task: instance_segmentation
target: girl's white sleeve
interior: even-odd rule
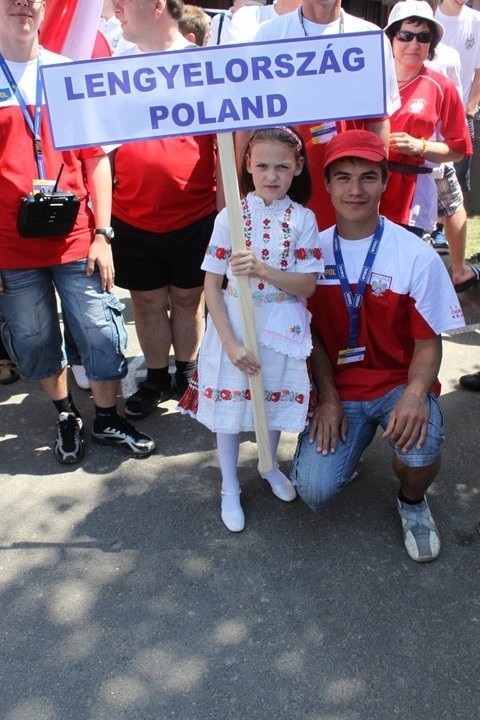
[[[319,241],[319,231],[314,213],[310,209],[303,208],[303,224],[300,231],[295,252],[295,272],[308,273],[324,273],[324,263],[323,256]]]
[[[216,217],[212,234],[201,268],[202,270],[213,273],[223,275],[226,273],[228,262],[231,255],[231,246],[226,207]]]

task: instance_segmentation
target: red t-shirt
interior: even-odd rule
[[[3,73],[0,68],[0,167],[0,195],[1,199],[0,226],[0,268],[26,268],[45,267],[69,262],[87,257],[93,237],[94,220],[91,210],[87,207],[88,193],[84,176],[83,159],[105,154],[99,147],[80,150],[56,151],[53,146],[45,108],[42,109],[41,136],[46,178],[50,180],[56,180],[62,161],[64,165],[59,185],[60,190],[75,192],[80,199],[81,203],[75,226],[68,236],[36,238],[24,238],[17,232],[17,218],[22,197],[30,194],[33,189],[33,182],[39,175],[33,143],[33,136],[27,125],[21,109]],[[37,61],[25,63],[7,62],[30,111],[33,115],[35,103]],[[42,60],[44,64],[63,62],[65,58],[42,50]]]
[[[321,233],[320,244],[325,263],[325,274],[318,279],[315,294],[307,301],[312,315],[312,327],[322,340],[333,367],[336,387],[342,400],[361,401],[377,398],[403,383],[407,383],[409,367],[417,340],[432,338],[448,330],[464,326],[462,311],[445,267],[435,251],[412,233],[385,219],[385,227],[359,313],[359,333],[357,345],[366,348],[364,359],[357,362],[338,364],[338,352],[348,347],[349,331],[349,315],[336,268],[333,250],[333,227]],[[367,238],[353,241],[339,239],[350,287],[355,291],[371,239]],[[437,380],[433,389],[439,394],[440,385]]]
[[[405,132],[413,137],[445,142],[451,149],[465,155],[472,155],[472,147],[465,117],[465,111],[456,87],[450,79],[425,67],[419,76],[403,87],[400,91],[402,106],[391,116],[391,132]],[[410,219],[410,210],[418,174],[406,175],[392,170],[389,174],[388,184],[380,202],[380,212],[394,222],[408,224]],[[389,160],[400,164],[417,166],[425,163],[424,159],[418,156],[408,156],[390,150]]]
[[[216,208],[216,196],[214,136],[210,135],[183,136],[128,143],[117,149],[115,159],[115,182],[113,196],[113,215],[124,222],[147,231],[164,233],[183,228],[205,217]]]

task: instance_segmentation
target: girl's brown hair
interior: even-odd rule
[[[304,162],[301,173],[293,178],[288,194],[292,200],[301,204],[305,204],[311,196],[312,184],[304,142],[296,128],[292,126],[275,127],[255,130],[245,145],[242,151],[240,169],[238,174],[240,193],[242,197],[255,190],[251,173],[247,169],[247,158],[250,154],[252,145],[256,142],[265,141],[276,141],[288,145],[295,153],[296,159],[303,158]]]

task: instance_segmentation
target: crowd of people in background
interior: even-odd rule
[[[0,385],[23,379],[40,382],[58,414],[54,451],[59,463],[79,463],[84,455],[84,423],[68,386],[67,365],[73,366],[78,383],[92,392],[94,409],[91,437],[98,444],[119,446],[135,457],[146,458],[155,450],[155,441],[130,423],[152,414],[158,405],[176,396],[182,409],[216,432],[222,481],[221,518],[228,529],[237,533],[246,526],[237,472],[239,433],[254,428],[248,379],[263,370],[272,468],[261,473],[276,496],[289,503],[298,493],[312,509],[319,510],[350,481],[379,424],[394,452],[394,469],[401,485],[397,501],[408,556],[421,563],[437,558],[441,539],[424,494],[439,472],[443,427],[437,400],[442,332],[464,324],[457,295],[480,283],[480,264],[466,258],[467,215],[463,195],[470,190],[475,118],[480,100],[480,12],[460,0],[442,0],[440,7],[423,0],[401,0],[392,7],[384,32],[386,116],[348,119],[235,133],[246,250],[232,253],[215,135],[164,137],[114,147],[56,152],[43,109],[39,63],[58,63],[63,59],[39,45],[38,32],[47,9],[44,0],[7,0],[0,4],[0,77],[7,92],[0,105],[0,185],[5,206],[0,223]],[[378,27],[343,10],[341,0],[276,0],[273,4],[236,0],[230,9],[211,18],[202,8],[173,0],[105,0],[99,25],[108,53],[122,56],[199,48],[205,46],[367,32]],[[68,231],[54,232],[45,244],[18,222],[18,207],[32,192],[32,180],[48,186],[63,163],[62,188],[76,194],[80,208]],[[124,403],[125,420],[116,409],[121,380],[128,371],[122,306],[114,291],[114,284],[130,292],[137,335],[145,361],[145,376]],[[237,276],[250,279],[261,360],[246,349],[238,316]],[[301,432],[291,478],[286,478],[275,462],[281,430]],[[462,387],[480,392],[480,372],[459,378]],[[451,281],[439,255],[451,252]],[[203,301],[204,283],[209,314],[206,333]],[[55,297],[61,302],[63,334]]]

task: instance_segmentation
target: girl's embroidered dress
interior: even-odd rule
[[[258,278],[250,279],[265,394],[268,428],[274,430],[301,431],[305,425],[309,400],[310,384],[305,361],[311,350],[310,315],[304,300],[263,282]],[[319,245],[317,224],[312,212],[286,197],[267,206],[252,192],[242,202],[245,238],[247,247],[252,249],[258,258],[276,268],[293,272],[322,273],[324,268]],[[223,348],[213,322],[208,315],[206,332],[200,349],[196,374],[179,404],[179,410],[192,415],[214,432],[235,433],[254,430],[252,407],[247,376],[232,364]],[[226,208],[218,216],[202,267],[205,271],[228,276],[228,285],[223,294],[230,322],[236,336],[242,338],[240,311],[236,281],[229,264],[231,249]]]

